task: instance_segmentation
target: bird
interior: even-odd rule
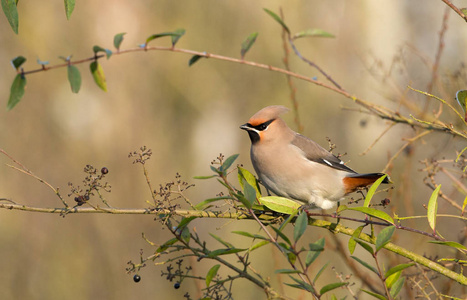
[[[325,209],[331,209],[347,195],[370,185],[386,174],[382,173],[372,173],[360,174],[351,169],[340,159],[312,140],[290,129],[280,116],[290,110],[280,105],[272,105],[261,109],[250,118],[248,122],[239,127],[247,132],[251,141],[250,157],[252,164],[258,176],[260,182],[270,191],[277,195],[295,200],[303,203],[306,208],[314,209],[318,208]],[[381,183],[392,183],[387,176]]]

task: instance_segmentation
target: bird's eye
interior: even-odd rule
[[[262,131],[266,129],[268,126],[267,125],[263,123],[264,124],[260,124],[258,127],[258,130]]]
[[[271,119],[273,120],[270,120],[261,124],[254,126],[253,126],[256,130],[261,131],[263,131],[267,129],[268,127],[275,119]]]

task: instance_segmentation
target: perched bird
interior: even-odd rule
[[[338,158],[310,139],[291,130],[279,116],[290,110],[283,106],[275,105],[263,108],[251,117],[248,122],[239,127],[248,132],[251,142],[251,148],[250,153],[253,166],[262,184],[269,190],[278,195],[304,202],[310,208],[330,209],[346,195],[371,184],[385,174],[381,173],[358,174],[347,166]],[[391,183],[387,176],[382,183]]]

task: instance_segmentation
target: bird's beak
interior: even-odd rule
[[[244,123],[246,124],[241,125],[239,128],[243,130],[247,130],[247,131],[252,129],[250,128],[248,123]]]

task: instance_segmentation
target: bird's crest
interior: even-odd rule
[[[269,106],[262,109],[255,114],[251,117],[248,123],[252,125],[252,126],[256,126],[271,120],[278,118],[280,115],[289,111],[289,109],[283,106],[279,105],[272,105],[274,106]]]

